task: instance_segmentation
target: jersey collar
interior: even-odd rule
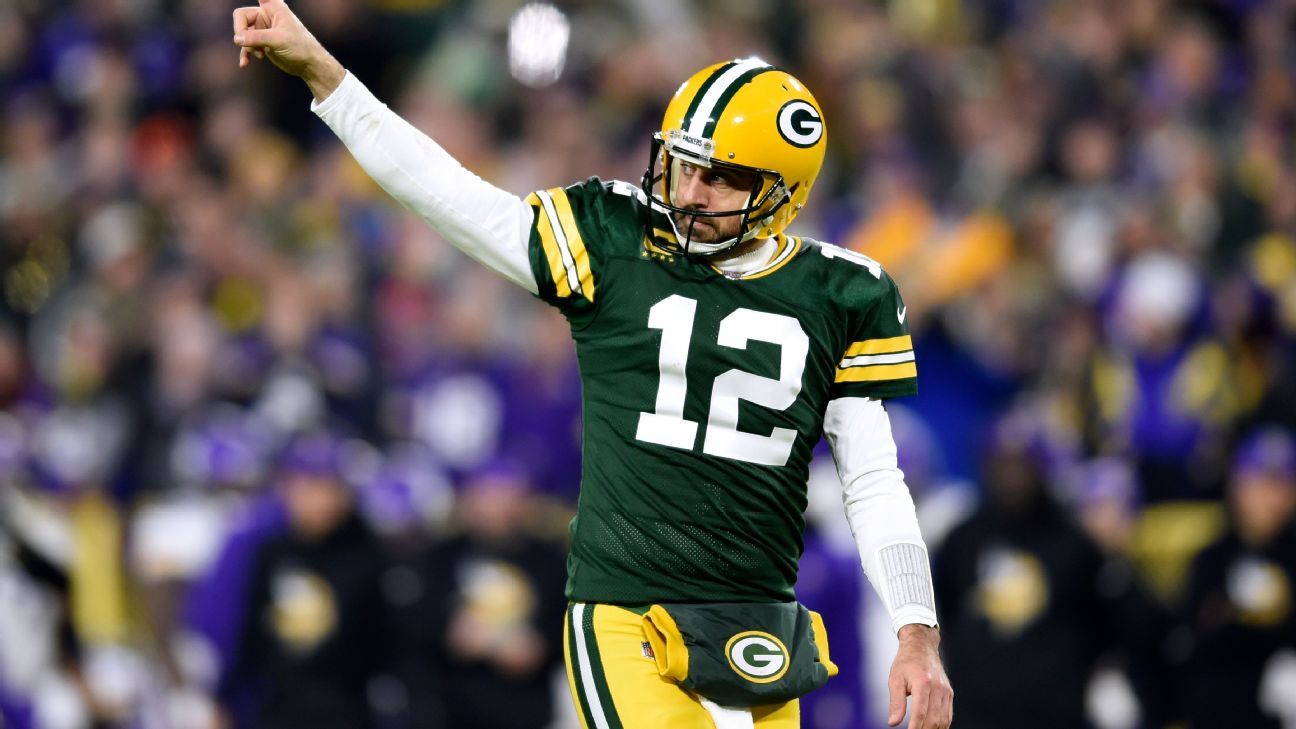
[[[802,246],[802,240],[798,237],[779,234],[776,239],[777,243],[774,254],[765,265],[744,273],[736,275],[722,270],[712,264],[707,264],[713,271],[733,280],[749,280],[768,276],[784,266],[797,255]]]

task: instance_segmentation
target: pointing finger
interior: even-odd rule
[[[248,57],[249,49],[245,48],[240,48],[239,55],[238,68],[244,68],[248,66],[250,62]]]

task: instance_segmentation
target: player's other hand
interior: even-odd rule
[[[303,78],[320,99],[325,98],[341,80],[345,72],[282,0],[260,0],[256,7],[240,7],[233,13],[234,43],[240,47],[239,68],[247,67],[252,57],[265,58],[286,73]]]
[[[900,644],[890,672],[888,683],[890,706],[888,717],[889,726],[898,726],[905,716],[906,696],[913,697],[907,729],[945,729],[951,725],[953,692],[938,654],[939,634],[935,628],[919,625],[906,625],[899,631]]]

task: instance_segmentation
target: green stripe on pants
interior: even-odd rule
[[[622,724],[617,715],[603,669],[597,640],[594,629],[594,616],[597,605],[586,605],[583,628],[585,637],[585,646],[589,656],[590,673],[607,721],[607,729],[622,729]]]
[[[571,672],[575,689],[573,698],[576,703],[576,708],[583,718],[585,726],[589,729],[599,729],[599,725],[595,720],[585,695],[583,679],[584,675],[581,670],[580,652],[578,652],[577,639],[578,632],[574,624],[573,618],[577,605],[571,604],[567,609],[565,617],[566,622],[565,631],[567,638],[568,668]]]

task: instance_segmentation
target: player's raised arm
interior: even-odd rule
[[[527,251],[532,216],[532,208],[516,196],[492,186],[464,168],[429,137],[392,112],[339,63],[308,30],[282,0],[261,0],[258,6],[238,8],[234,13],[234,43],[240,47],[239,67],[247,66],[253,57],[267,59],[278,68],[305,81],[315,98],[312,109],[329,125],[369,175],[395,199],[428,222],[450,242],[476,260],[533,293],[538,292]]]

